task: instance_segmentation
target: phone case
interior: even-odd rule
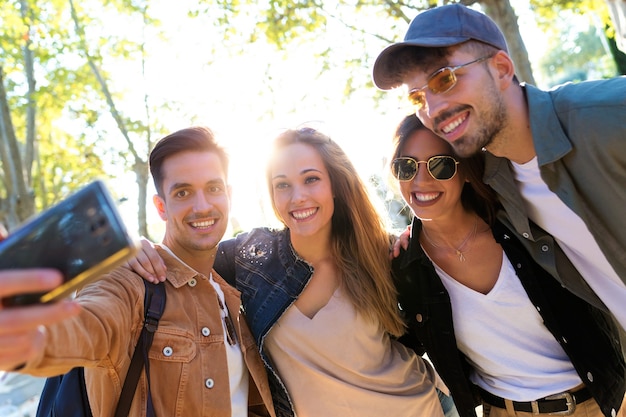
[[[7,239],[0,243],[0,270],[45,267],[60,270],[64,277],[64,283],[56,288],[46,293],[33,293],[7,297],[2,300],[4,306],[52,302],[68,296],[78,288],[92,281],[120,264],[136,253],[137,243],[130,237],[111,197],[102,181],[97,180],[54,206],[42,212],[14,231]]]

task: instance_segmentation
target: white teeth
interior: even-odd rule
[[[457,127],[464,121],[466,117],[459,117],[459,118],[450,123],[441,129],[445,134],[449,133]]]
[[[296,211],[292,212],[293,217],[299,220],[305,219],[305,218],[309,217],[314,214],[317,210],[316,208],[313,208],[309,209],[300,211]]]
[[[431,201],[437,198],[440,194],[441,193],[413,193],[413,196],[415,200],[422,202],[426,202]]]
[[[213,220],[204,221],[200,222],[192,222],[191,225],[192,227],[199,228],[204,228],[212,226],[215,222],[214,218]]]

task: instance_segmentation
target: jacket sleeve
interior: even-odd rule
[[[237,240],[235,238],[220,242],[217,252],[213,267],[218,274],[232,286],[235,287],[235,257]]]
[[[24,366],[20,372],[38,376],[51,376],[65,373],[75,366],[108,368],[119,374],[122,363],[132,352],[143,321],[143,299],[145,291],[141,278],[121,266],[105,277],[83,288],[75,299],[82,306],[79,315],[57,324],[46,327],[45,346],[39,355]]]
[[[407,328],[404,334],[398,338],[398,341],[407,347],[413,350],[417,354],[421,356],[425,355],[425,347],[418,337],[412,326],[409,325],[409,320],[403,306],[404,304],[408,304],[406,299],[410,299],[410,293],[407,280],[401,267],[403,257],[406,256],[407,251],[401,247],[399,256],[392,260],[392,275],[398,295],[398,305],[400,309],[400,312],[405,322]]]

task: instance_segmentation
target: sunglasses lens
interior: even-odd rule
[[[453,71],[449,68],[443,68],[433,75],[428,82],[428,86],[431,91],[436,94],[443,93],[451,89],[456,83],[456,77]]]
[[[392,172],[395,178],[401,181],[407,181],[412,180],[417,172],[417,164],[415,160],[408,158],[398,158],[393,161],[392,166]]]
[[[449,156],[439,156],[431,158],[428,162],[428,169],[432,176],[438,180],[446,180],[451,179],[455,175],[456,171],[456,163],[455,159]]]
[[[424,92],[420,90],[418,90],[410,93],[408,97],[410,104],[414,107],[415,111],[417,111],[424,107],[425,100],[424,96]]]

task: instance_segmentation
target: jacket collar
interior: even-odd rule
[[[528,108],[530,125],[535,149],[538,159],[539,167],[556,161],[560,159],[572,150],[572,144],[563,130],[552,98],[553,93],[547,91],[543,91],[534,86],[523,83],[521,85],[525,94]]]
[[[167,269],[166,278],[175,288],[179,288],[185,285],[187,285],[190,280],[203,275],[194,270],[177,257],[167,248],[162,245],[155,244],[155,248],[165,263]]]
[[[171,250],[162,244],[155,244],[157,251],[164,261],[167,269],[166,278],[176,289],[188,284],[190,280],[201,277],[208,278],[193,269],[171,252]],[[238,297],[240,296],[240,292],[229,284],[213,269],[212,270],[213,280],[218,283],[225,294],[231,294]]]
[[[414,217],[412,223],[409,244],[407,250],[401,253],[400,269],[406,269],[416,262],[420,262],[424,264],[429,264],[430,260],[424,252],[419,241],[419,237],[422,227],[421,221],[416,217]]]
[[[561,126],[550,92],[543,91],[531,85],[522,82],[521,86],[526,97],[532,136],[539,167],[555,162],[570,152],[573,148],[571,143]],[[486,151],[484,179],[488,185],[494,177],[502,173],[508,178],[513,175],[507,159],[495,156]]]
[[[283,267],[287,270],[287,274],[290,274],[294,273],[294,268],[298,268],[303,266],[308,270],[312,271],[312,266],[305,260],[298,255],[291,243],[290,236],[290,232],[288,228],[286,228],[277,232],[280,261]]]

